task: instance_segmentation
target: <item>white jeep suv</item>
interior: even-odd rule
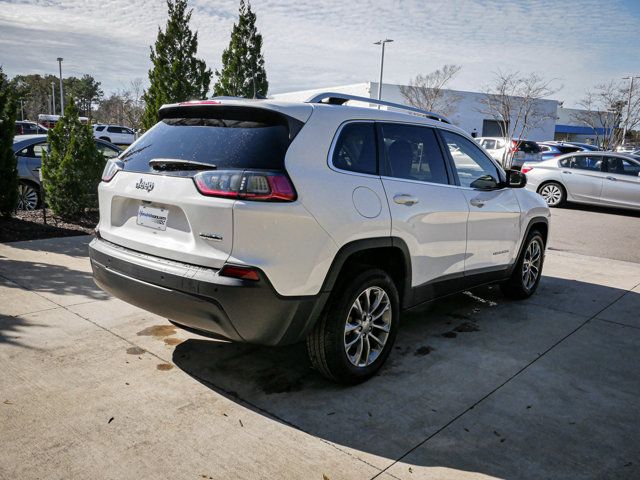
[[[410,107],[329,92],[300,103],[226,98],[162,106],[158,124],[106,166],[99,189],[100,221],[89,251],[96,284],[117,297],[159,315],[192,332],[233,341],[277,346],[306,340],[311,362],[324,376],[343,383],[358,383],[375,374],[390,353],[399,327],[400,312],[477,285],[498,282],[507,296],[522,299],[534,293],[540,280],[548,231],[549,210],[541,196],[522,188],[527,180],[519,171],[506,172],[464,132],[439,116]],[[349,100],[382,104],[397,111],[346,106]]]

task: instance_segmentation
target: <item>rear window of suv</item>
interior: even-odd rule
[[[539,153],[542,151],[541,150],[537,143],[532,141],[522,141],[519,146],[519,151],[521,151],[525,153]]]
[[[150,172],[154,170],[149,166],[149,160],[160,159],[169,159],[186,160],[213,165],[218,169],[241,169],[245,168],[279,170],[284,169],[284,158],[290,142],[288,127],[284,121],[255,120],[236,118],[164,118],[124,152],[119,158],[125,162],[125,171]]]

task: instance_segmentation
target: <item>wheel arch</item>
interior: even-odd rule
[[[547,217],[540,216],[536,216],[529,220],[529,221],[523,235],[522,234],[520,245],[516,259],[514,263],[511,268],[512,271],[519,259],[525,247],[525,241],[528,236],[533,229],[539,230],[543,238],[545,246],[545,251],[548,242],[549,226],[549,221]]]
[[[340,279],[351,270],[369,266],[385,270],[392,278],[397,286],[400,297],[400,303],[402,308],[410,304],[412,299],[411,278],[412,278],[411,259],[408,247],[402,239],[395,237],[381,237],[357,240],[344,245],[336,254],[323,283],[322,291],[327,292],[332,291]]]

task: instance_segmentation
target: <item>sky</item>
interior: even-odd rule
[[[264,43],[263,48],[271,94],[378,80],[381,49],[372,43],[382,38],[390,38],[395,41],[386,47],[384,82],[404,84],[417,75],[427,73],[447,64],[459,64],[463,69],[448,87],[461,90],[477,91],[490,84],[495,71],[535,72],[553,81],[558,91],[553,97],[565,102],[565,107],[575,107],[587,90],[600,83],[634,74],[640,76],[640,0],[533,0],[527,1],[477,0],[360,0],[252,0],[252,5]],[[28,73],[57,74],[57,57],[63,57],[64,76],[90,74],[100,81],[105,93],[125,88],[133,78],[142,78],[145,83],[150,65],[149,46],[155,42],[158,27],[166,24],[166,4],[163,0],[0,0],[0,64],[9,76]],[[190,0],[188,5],[193,8],[192,27],[199,35],[199,54],[213,70],[221,68],[221,57],[237,14],[239,0]]]

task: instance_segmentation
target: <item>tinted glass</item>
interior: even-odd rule
[[[117,127],[109,126],[107,129],[108,132],[113,133],[121,133],[122,129],[119,127]]]
[[[617,157],[607,157],[606,162],[607,172],[617,174],[633,176],[637,176],[640,172],[640,165],[634,163],[628,160]]]
[[[519,151],[521,151],[525,153],[538,153],[540,152],[540,148],[537,143],[536,143],[532,141],[522,141],[519,146]]]
[[[96,131],[100,132],[104,130],[105,128],[105,126],[98,126],[97,128],[96,126]]]
[[[97,142],[96,145],[99,152],[107,159],[114,158],[118,156],[120,152],[104,144]]]
[[[467,139],[457,134],[445,130],[441,130],[442,136],[452,156],[461,186],[473,188],[488,188],[492,183],[498,186],[500,177],[497,168],[475,144]]]
[[[388,176],[434,183],[448,184],[449,182],[444,159],[434,129],[425,127],[395,124],[381,124],[383,136],[385,155],[385,174]]]
[[[562,167],[580,170],[601,171],[603,158],[600,156],[575,156],[562,160],[560,163]]]
[[[350,123],[344,126],[341,132],[335,147],[332,160],[335,167],[344,170],[369,174],[377,174],[377,159],[376,154],[375,131],[374,123],[370,122],[366,123]]]
[[[214,165],[218,168],[229,168],[280,169],[284,168],[284,159],[289,143],[287,127],[281,124],[277,125],[243,120],[229,120],[206,118],[175,118],[162,120],[151,129],[121,155],[125,170],[143,172],[152,170],[148,162],[153,159],[166,159],[189,160]]]
[[[577,147],[567,146],[557,146],[556,148],[563,154],[571,153],[581,150]]]

